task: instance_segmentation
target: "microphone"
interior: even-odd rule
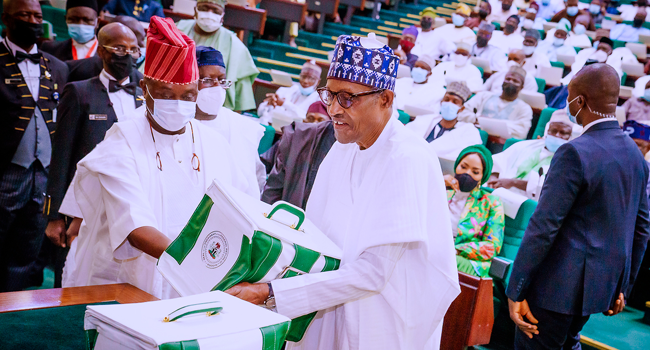
[[[538,171],[539,177],[537,182],[536,191],[537,192],[533,193],[533,197],[539,197],[541,193],[541,190],[540,181],[544,173],[543,167],[540,167]]]

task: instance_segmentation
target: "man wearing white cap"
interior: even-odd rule
[[[555,151],[562,145],[570,140],[574,124],[578,128],[580,127],[570,121],[565,113],[554,114],[547,125],[545,136],[540,139],[517,142],[504,151],[493,156],[494,164],[492,174],[495,179],[491,179],[487,185],[492,188],[504,187],[533,199],[537,199],[546,174]]]
[[[500,49],[493,45],[489,44],[495,27],[492,23],[483,22],[479,26],[476,43],[471,48],[470,53],[472,57],[477,57],[488,61],[490,65],[490,69],[493,71],[499,71],[507,69],[506,62],[507,62],[506,53]]]
[[[507,70],[494,73],[487,79],[482,88],[483,91],[490,91],[497,94],[501,94],[505,77],[508,72]],[[517,50],[511,50],[508,55],[508,66],[510,67],[517,66],[522,68],[526,61],[525,53],[519,49]],[[538,92],[538,86],[535,77],[527,72],[524,83],[523,91],[534,92]]]
[[[432,70],[435,66],[435,60],[427,55],[418,58],[413,69],[411,71],[411,78],[408,77],[397,79],[395,85],[395,93],[396,95],[394,103],[397,109],[404,110],[406,105],[416,106],[423,109],[429,110],[434,114],[438,109],[439,103],[445,93],[444,85],[439,81],[435,81],[431,78]]]
[[[301,341],[288,343],[287,349],[330,350],[360,350],[389,349],[394,350],[435,349],[439,347],[443,319],[448,307],[459,292],[453,245],[443,177],[436,155],[422,138],[417,137],[391,116],[395,82],[399,61],[390,48],[375,40],[372,33],[370,38],[342,36],[338,39],[326,86],[318,91],[333,121],[336,141],[321,165],[307,205],[306,216],[344,251],[340,269],[326,273],[308,274],[277,280],[267,284],[239,284],[226,292],[257,304],[274,297],[278,313],[293,318],[319,311]]]
[[[447,84],[452,81],[465,81],[472,92],[479,91],[483,83],[483,82],[480,70],[475,66],[471,64],[470,55],[471,45],[464,43],[456,43],[456,51],[450,55],[451,61],[442,62],[432,70],[432,79],[443,81]]]
[[[559,54],[563,55],[576,56],[576,51],[574,47],[567,44],[566,39],[569,32],[571,32],[571,23],[566,18],[562,18],[556,26],[554,34],[549,36],[539,45],[538,50],[545,54],[549,59],[551,61],[557,61],[557,55]]]
[[[530,29],[525,31],[523,45],[523,49],[525,56],[525,62],[522,67],[528,74],[539,78],[543,78],[540,73],[542,67],[551,67],[550,61],[546,55],[539,50],[536,50],[541,39],[539,31],[535,29]]]

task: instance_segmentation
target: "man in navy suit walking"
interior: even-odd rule
[[[614,315],[622,311],[640,266],[649,236],[648,200],[645,190],[649,172],[643,157],[633,141],[622,132],[614,115],[619,93],[619,78],[613,67],[599,63],[586,66],[576,75],[568,86],[568,115],[584,127],[583,135],[560,147],[555,154],[535,212],[531,219],[514,263],[507,292],[511,317],[517,326],[514,349],[580,349],[579,333],[591,314],[602,312],[606,315]]]

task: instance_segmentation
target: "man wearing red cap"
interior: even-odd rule
[[[255,176],[244,176],[232,155],[227,141],[212,129],[192,120],[195,114],[199,75],[194,42],[176,29],[172,20],[153,16],[147,34],[147,55],[145,61],[145,77],[140,83],[145,99],[145,106],[137,109],[135,114],[116,124],[108,131],[104,140],[79,163],[74,186],[74,196],[84,218],[73,254],[69,258],[64,286],[80,286],[127,282],[159,298],[179,296],[155,269],[156,260],[183,228],[214,178],[259,198],[259,190]]]

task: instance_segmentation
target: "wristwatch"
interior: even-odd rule
[[[264,301],[264,306],[269,310],[275,312],[277,312],[276,304],[273,290],[272,286],[271,282],[267,283],[269,290],[269,294],[268,298]]]

